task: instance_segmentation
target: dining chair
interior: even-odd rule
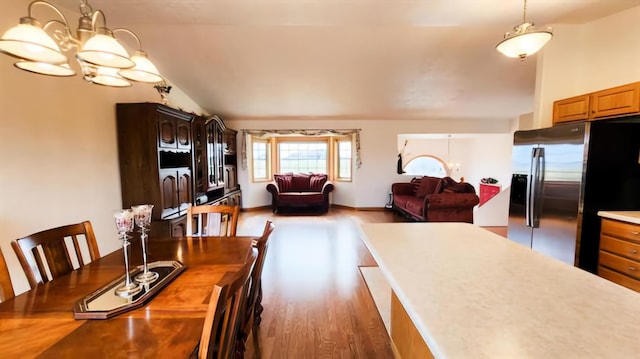
[[[201,205],[197,206],[189,206],[187,210],[187,221],[186,230],[187,236],[235,236],[236,233],[240,208],[238,205]],[[194,220],[196,225],[194,231]]]
[[[200,342],[196,350],[198,358],[206,358],[229,359],[235,356],[237,346],[236,342],[241,318],[246,300],[250,276],[257,257],[256,249],[253,249],[246,262],[239,271],[227,273],[213,288],[202,331]]]
[[[46,283],[62,275],[67,274],[101,257],[91,223],[88,220],[80,223],[62,226],[46,230],[12,241],[12,246],[26,275],[32,289],[40,283]],[[89,254],[90,260],[86,260],[86,254],[82,254],[85,247]],[[85,243],[81,246],[81,240],[84,236]]]
[[[268,248],[269,238],[275,227],[272,221],[267,220],[264,227],[262,235],[257,239],[252,242],[252,246],[257,250],[257,258],[251,274],[250,285],[246,302],[245,309],[242,316],[237,343],[238,346],[237,351],[241,358],[245,351],[245,344],[248,337],[252,330],[260,325],[263,308],[261,304],[262,298],[262,271]],[[254,332],[254,347],[257,348],[258,343],[255,331]]]
[[[0,249],[0,303],[5,301],[14,297],[14,293],[12,283],[4,256]]]

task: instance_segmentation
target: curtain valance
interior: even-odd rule
[[[247,144],[246,139],[247,135],[266,139],[274,137],[287,136],[342,136],[355,135],[356,164],[357,168],[360,168],[362,164],[360,153],[360,129],[296,129],[274,130],[254,130],[242,129],[242,168],[247,169]]]

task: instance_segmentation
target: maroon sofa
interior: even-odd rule
[[[473,223],[473,209],[479,202],[479,197],[475,194],[475,189],[471,184],[464,182],[457,182],[449,177],[440,178],[424,176],[420,178],[413,178],[410,183],[393,183],[392,188],[393,210],[405,216],[418,221],[431,222],[462,222]]]
[[[334,186],[330,180],[329,182],[326,174],[301,173],[297,174],[289,173],[284,174],[274,174],[274,180],[265,187],[272,195],[272,210],[275,213],[281,210],[295,209],[316,209],[325,214],[329,208],[329,193],[334,190]]]

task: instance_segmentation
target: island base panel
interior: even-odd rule
[[[393,291],[391,292],[391,336],[392,342],[396,356],[400,358],[434,358],[434,357],[404,308]]]

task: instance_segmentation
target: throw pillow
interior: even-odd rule
[[[310,179],[310,190],[312,191],[316,191],[318,192],[322,190],[322,188],[327,180],[327,175],[325,174],[311,174]]]
[[[445,185],[442,191],[444,193],[475,193],[475,190],[471,184],[464,182],[457,182],[448,176],[442,180]]]
[[[285,174],[276,174],[275,173],[274,178],[278,186],[279,191],[282,192],[289,192],[291,188],[292,184],[292,178],[293,174],[291,173],[287,173]]]
[[[416,196],[420,197],[424,197],[429,194],[440,193],[441,184],[442,180],[439,178],[427,176],[423,176],[421,180],[420,185],[417,189]]]

